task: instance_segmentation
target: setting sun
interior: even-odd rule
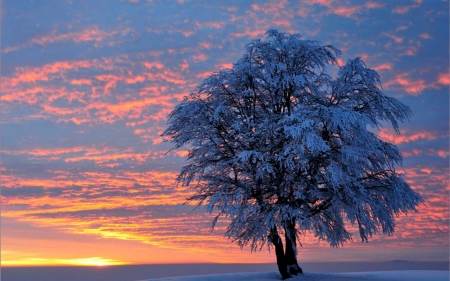
[[[75,266],[98,266],[103,267],[101,266],[124,265],[129,264],[129,262],[125,262],[109,259],[98,257],[92,257],[88,258],[79,258],[69,259],[35,258],[25,258],[17,260],[10,260],[2,261],[2,266],[63,266],[68,266],[66,265]]]

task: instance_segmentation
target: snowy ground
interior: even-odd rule
[[[368,272],[346,273],[306,273],[291,279],[288,279],[292,281],[364,281],[449,281],[449,271],[416,270],[405,270],[403,271],[390,271]],[[281,280],[280,275],[274,272],[262,272],[260,273],[245,273],[227,274],[213,275],[193,276],[175,277],[155,279],[149,279],[145,281],[277,281]]]

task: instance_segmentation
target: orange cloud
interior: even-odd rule
[[[146,143],[150,140],[153,145],[157,145],[163,142],[163,137],[162,139],[161,135],[165,129],[165,127],[159,126],[151,126],[153,127],[139,128],[135,129],[134,132],[135,134],[140,136],[143,141],[144,142]]]
[[[189,153],[188,150],[175,150],[177,151],[173,151],[171,152],[179,157],[183,158],[187,157]]]
[[[23,83],[34,83],[40,81],[49,81],[54,79],[63,77],[66,72],[73,71],[77,71],[81,69],[95,68],[106,69],[111,68],[111,62],[104,60],[83,60],[79,61],[61,61],[44,65],[45,66],[32,68],[26,67],[16,67],[13,78],[7,78],[2,82],[9,86],[16,86]]]
[[[180,73],[166,69],[161,72],[162,71],[160,71],[156,73],[145,73],[145,76],[146,74],[148,80],[162,80],[170,83],[179,85],[183,85],[187,83],[186,81]]]
[[[139,82],[143,82],[145,81],[145,77],[141,75],[136,75],[138,76],[131,77],[127,77],[125,78],[125,82],[128,84],[135,84]]]
[[[88,79],[72,79],[70,83],[73,85],[90,85],[92,84],[92,80]]]
[[[232,69],[233,67],[233,63],[218,63],[220,64],[216,64],[215,67],[217,69]]]
[[[15,101],[23,103],[34,104],[38,102],[38,96],[39,94],[51,92],[52,94],[56,94],[56,90],[43,87],[32,87],[34,88],[30,88],[20,91],[5,91],[1,98],[3,100],[1,101],[15,102]]]

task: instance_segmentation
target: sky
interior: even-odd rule
[[[307,232],[300,240],[298,262],[411,260],[416,261],[448,261],[449,246],[449,2],[440,0],[370,1],[333,0],[215,1],[100,0],[90,1],[2,0],[1,8],[1,266],[36,265],[103,265],[161,263],[258,263],[275,262],[275,253],[264,248],[259,252],[251,253],[249,248],[242,249],[223,236],[228,221],[222,221],[212,233],[208,226],[213,216],[184,202],[191,192],[188,188],[175,185],[175,179],[183,164],[187,151],[183,149],[167,152],[172,147],[159,136],[166,127],[167,116],[180,101],[213,72],[232,67],[245,52],[245,46],[254,39],[265,38],[265,32],[271,28],[330,44],[343,51],[338,64],[343,65],[348,59],[358,57],[380,74],[384,93],[397,98],[411,108],[414,114],[410,121],[400,125],[400,136],[389,126],[375,132],[382,139],[396,144],[404,156],[403,165],[396,168],[414,189],[426,199],[415,212],[397,218],[397,228],[393,236],[374,235],[367,243],[362,243],[355,228],[353,241],[336,250]]]

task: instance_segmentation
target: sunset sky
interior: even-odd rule
[[[399,217],[394,236],[375,236],[364,244],[356,232],[353,241],[336,250],[308,233],[300,239],[303,247],[299,249],[299,262],[340,261],[386,261],[390,260],[447,261],[449,251],[449,2],[440,0],[372,1],[331,0],[217,1],[98,0],[92,1],[2,0],[1,10],[1,265],[105,265],[110,264],[220,262],[244,263],[275,262],[275,254],[264,249],[252,254],[249,248],[242,249],[222,236],[227,223],[223,221],[213,233],[209,231],[210,215],[191,205],[183,205],[190,191],[183,187],[176,187],[175,178],[183,164],[186,151],[179,150],[166,153],[171,146],[159,136],[165,130],[167,114],[205,78],[214,71],[231,67],[245,51],[244,46],[253,39],[264,38],[267,29],[274,28],[284,32],[301,34],[303,38],[333,45],[343,52],[338,63],[343,64],[350,58],[360,57],[381,75],[384,92],[411,107],[414,115],[409,122],[400,125],[400,136],[388,126],[376,132],[382,139],[397,144],[404,156],[403,166],[398,168],[412,188],[425,197],[425,204],[418,207],[418,212]]]

